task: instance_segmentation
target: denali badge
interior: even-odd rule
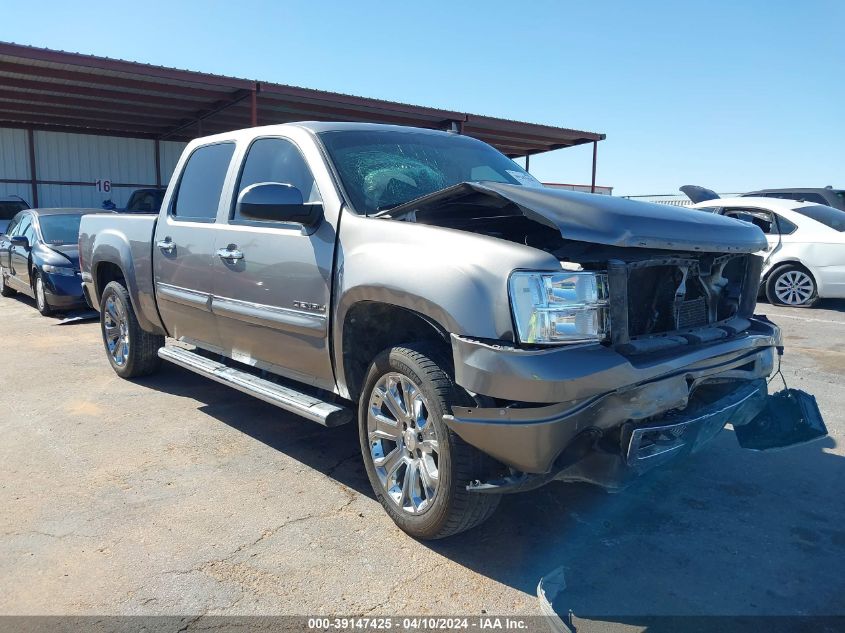
[[[326,309],[325,305],[295,300],[293,303],[294,307],[305,310],[315,311],[316,312],[325,313]]]

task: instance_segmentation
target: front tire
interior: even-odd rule
[[[776,269],[769,277],[766,284],[766,296],[771,304],[792,307],[812,307],[819,299],[815,280],[809,272],[801,266],[789,264]]]
[[[114,371],[122,378],[128,379],[152,374],[160,368],[161,360],[158,356],[158,349],[164,345],[164,337],[146,332],[139,325],[126,288],[120,282],[112,281],[104,289],[100,303],[101,308],[100,319],[102,336],[108,359]]]
[[[41,315],[46,317],[52,315],[53,311],[46,298],[46,290],[42,275],[37,269],[34,274],[34,284],[33,284],[36,303],[36,307]]]
[[[420,343],[386,349],[375,360],[368,371],[359,405],[359,436],[367,474],[376,496],[388,514],[403,531],[418,539],[438,539],[453,535],[477,526],[492,515],[499,503],[500,496],[467,492],[466,485],[472,481],[489,477],[495,465],[493,460],[465,442],[448,428],[441,418],[451,412],[451,404],[469,404],[467,395],[456,386],[434,354]]]

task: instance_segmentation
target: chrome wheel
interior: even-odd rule
[[[130,343],[128,331],[128,324],[126,308],[113,294],[108,296],[104,308],[104,324],[106,343],[109,352],[115,364],[120,367],[126,364],[129,352]]]
[[[46,299],[44,285],[43,280],[39,274],[36,278],[36,297],[37,307],[39,311],[43,312],[46,307]]]
[[[775,295],[780,302],[787,305],[802,305],[811,299],[815,293],[815,287],[813,279],[806,273],[802,271],[793,269],[785,272],[778,277],[775,281],[774,288]]]
[[[387,496],[398,507],[409,514],[420,514],[430,506],[437,494],[439,485],[439,446],[435,425],[431,420],[430,409],[418,385],[400,373],[392,372],[382,376],[373,388],[368,404],[367,429],[371,457],[377,476]]]

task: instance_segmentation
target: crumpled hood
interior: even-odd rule
[[[525,217],[559,230],[564,239],[622,247],[635,247],[672,250],[686,250],[710,252],[738,252],[751,253],[766,249],[768,245],[764,233],[754,225],[718,215],[674,206],[633,201],[622,198],[547,188],[537,188],[493,182],[465,182],[414,200],[377,215],[399,219],[413,217],[428,224],[447,205],[462,203],[463,199],[477,208],[488,204],[495,209],[513,203]]]

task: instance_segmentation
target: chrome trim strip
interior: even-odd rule
[[[686,446],[689,442],[683,439],[683,435],[679,434],[676,444],[660,447],[650,454],[639,456],[639,451],[644,433],[671,431],[684,431],[693,425],[706,423],[719,416],[738,414],[741,408],[754,398],[763,399],[767,397],[765,379],[755,379],[742,389],[747,393],[732,394],[724,399],[731,401],[716,409],[707,409],[702,413],[691,418],[672,423],[641,427],[633,430],[626,453],[626,462],[630,465],[635,465],[667,453],[675,451]],[[725,418],[723,425],[733,421]]]
[[[157,291],[161,297],[172,302],[207,311],[211,311],[211,295],[209,294],[161,282],[156,282],[155,286]]]
[[[279,329],[298,329],[317,334],[326,334],[328,319],[326,315],[311,313],[299,310],[216,296],[212,296],[211,309],[213,313],[258,325]]]

